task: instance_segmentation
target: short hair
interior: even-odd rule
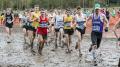
[[[81,9],[81,7],[79,6],[77,6],[77,10]]]

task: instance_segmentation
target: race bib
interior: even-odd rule
[[[11,19],[7,19],[7,23],[12,23]]]
[[[71,23],[65,23],[65,25],[63,26],[67,27],[71,27]]]
[[[96,32],[100,31],[100,26],[93,26],[92,30],[93,28],[93,31],[98,31]]]
[[[78,22],[77,24],[79,25],[77,27],[81,29],[84,29],[85,28],[84,24],[84,20],[83,22]]]
[[[46,28],[48,26],[47,23],[43,22],[41,23],[40,23],[39,27]]]
[[[57,27],[62,26],[63,26],[63,21],[57,21],[56,26],[59,26]]]

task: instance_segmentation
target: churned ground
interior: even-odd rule
[[[81,58],[79,58],[77,49],[76,51],[75,48],[75,44],[77,40],[76,37],[76,35],[73,35],[72,39],[72,43],[71,47],[73,51],[72,52],[71,54],[67,54],[65,53],[66,49],[66,47],[64,48],[59,47],[56,51],[52,51],[52,50],[54,47],[54,40],[52,43],[45,45],[44,49],[43,50],[43,56],[38,55],[40,54],[32,55],[32,52],[31,54],[29,47],[26,51],[24,48],[24,42],[23,35],[22,31],[18,31],[22,29],[14,29],[15,32],[13,32],[12,37],[12,43],[8,44],[7,42],[6,44],[6,39],[5,35],[6,35],[3,30],[0,30],[1,31],[0,36],[0,67],[94,67],[90,61],[91,59],[91,53],[88,52],[88,50],[90,46],[91,42],[90,38],[90,34],[88,32],[84,38],[82,43],[81,44],[81,48],[83,55],[83,57]],[[97,51],[102,54],[101,59],[102,57],[102,62],[98,64],[98,66],[96,67],[117,67],[118,63],[118,59],[120,58],[120,49],[119,51],[116,47],[116,41],[115,36],[114,36],[112,31],[109,31],[109,35],[108,33],[104,33],[104,37],[102,41],[100,49]]]

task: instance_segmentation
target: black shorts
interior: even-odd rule
[[[29,26],[25,25],[24,24],[22,28],[26,28],[24,29],[28,30]]]
[[[13,27],[13,23],[6,23],[5,26],[9,28],[12,28]]]
[[[74,31],[74,29],[64,29],[64,33],[69,35],[73,35]]]
[[[37,30],[32,26],[28,26],[28,30],[35,32]]]
[[[106,17],[109,22],[110,17]]]
[[[101,33],[99,32],[92,32],[91,35],[92,45],[97,45],[97,48],[99,48],[101,42],[102,36],[102,31]]]
[[[78,30],[81,34],[85,34],[86,26],[84,29],[76,28],[76,30]]]
[[[55,28],[55,32],[59,32],[60,28]]]

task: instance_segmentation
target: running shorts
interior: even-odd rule
[[[47,28],[43,28],[39,27],[37,29],[37,34],[43,35],[47,35]]]
[[[77,28],[76,26],[76,30],[78,30],[81,34],[85,34],[86,27],[83,29]]]
[[[73,35],[74,31],[74,29],[64,29],[64,33],[69,35]]]
[[[12,28],[13,27],[13,23],[6,23],[5,26],[9,28]]]

